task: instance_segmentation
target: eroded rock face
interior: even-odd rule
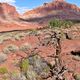
[[[43,18],[43,22],[45,20],[46,22],[46,19],[49,20],[53,18],[67,19],[79,19],[80,15],[80,8],[79,8],[75,5],[74,4],[70,4],[62,0],[56,0],[50,3],[47,3],[42,6],[29,11],[23,14],[22,19],[30,21],[34,21],[38,20],[36,21],[40,20],[40,22]]]
[[[16,19],[19,15],[15,8],[15,7],[12,6],[6,3],[0,3],[0,16],[3,18],[12,18]]]

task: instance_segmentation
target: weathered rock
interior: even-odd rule
[[[78,30],[76,31],[77,30],[73,31],[69,31],[67,34],[70,39],[78,39],[79,41],[80,37],[80,34]]]
[[[3,53],[0,53],[0,63],[2,63],[7,60],[7,55]]]

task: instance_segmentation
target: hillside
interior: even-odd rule
[[[43,23],[48,21],[54,18],[65,19],[76,20],[80,20],[80,8],[78,7],[74,4],[67,3],[66,1],[58,1],[56,0],[50,3],[45,3],[41,6],[32,10],[29,11],[23,14],[23,16],[21,16],[23,20],[29,21],[32,22],[37,22],[35,21],[39,22],[43,22]]]
[[[34,28],[34,29],[37,28],[43,27],[38,24],[32,23],[31,23],[23,21],[21,21],[19,17],[21,15],[17,12],[15,7],[7,3],[0,3],[0,32],[7,31],[21,30],[29,29]],[[34,27],[33,28],[33,26],[34,26]]]
[[[39,7],[24,13],[25,14],[21,15],[17,12],[15,7],[6,3],[0,3],[0,80],[80,80],[80,22],[76,23],[80,20],[80,8],[73,4],[71,4],[64,1],[66,0],[56,0],[50,3],[44,3],[43,5]],[[75,20],[77,22],[75,23],[71,20]],[[54,19],[54,18],[58,18],[59,19]]]

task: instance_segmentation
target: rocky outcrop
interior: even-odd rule
[[[18,18],[19,15],[14,6],[10,5],[6,3],[0,3],[0,17],[3,18],[11,18],[15,19]]]
[[[31,23],[23,21],[22,22],[19,18],[19,15],[14,6],[10,5],[7,3],[0,3],[0,24],[1,28],[0,26],[0,32],[6,31],[19,30],[23,30],[33,28],[38,28],[43,27],[38,24],[32,23]]]

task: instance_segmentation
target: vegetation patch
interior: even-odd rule
[[[75,76],[74,74],[74,79],[76,80],[80,80],[80,74],[76,74]]]
[[[49,24],[49,28],[70,28],[73,24],[73,22],[71,21],[62,20],[58,19],[54,19],[50,21]]]
[[[15,45],[11,44],[7,46],[3,49],[3,53],[7,54],[11,52],[14,53],[17,51],[18,51],[18,47]]]
[[[27,59],[25,59],[21,61],[20,64],[20,68],[22,71],[23,72],[27,71],[29,66],[29,60]]]
[[[8,71],[6,67],[1,67],[0,70],[0,74],[4,74],[9,72]]]
[[[27,43],[24,44],[20,46],[20,50],[26,53],[26,51],[30,50],[32,48],[31,44]]]

